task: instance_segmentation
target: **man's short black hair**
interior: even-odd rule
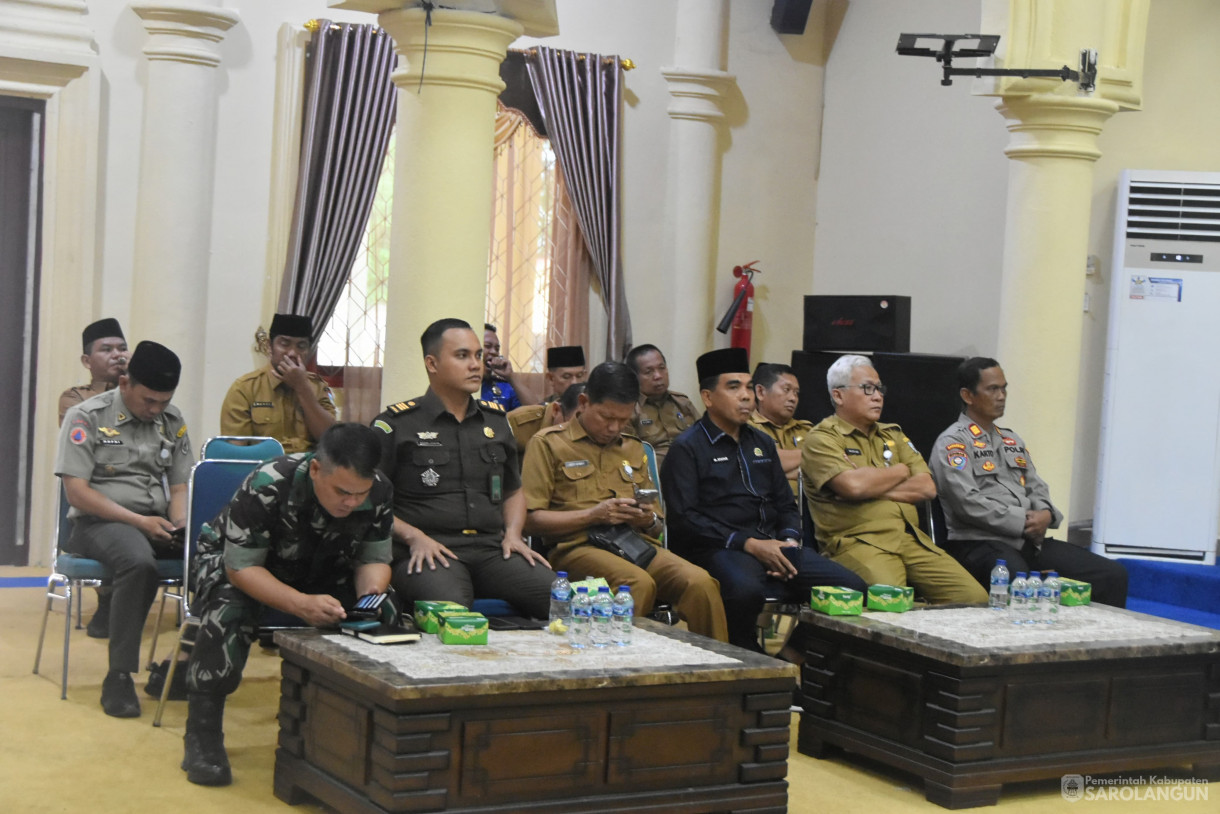
[[[777,363],[760,363],[753,372],[752,383],[753,387],[761,386],[767,391],[784,375],[791,375],[796,378],[795,371],[788,365]]]
[[[639,385],[637,376],[625,363],[609,361],[597,365],[588,376],[585,394],[589,403],[596,404],[608,401],[624,404],[634,404],[639,398]]]
[[[957,376],[959,387],[959,399],[961,387],[975,393],[978,385],[981,379],[981,371],[1000,366],[997,360],[987,357],[972,357],[961,363],[957,370]],[[965,402],[961,401],[963,408],[967,406]]]
[[[650,344],[641,344],[633,347],[627,355],[625,361],[632,371],[638,374],[639,372],[638,360],[641,356],[654,351],[660,355],[663,361],[665,361],[664,355],[657,346]]]
[[[716,375],[703,378],[699,382],[699,387],[700,391],[706,390],[710,392],[715,390],[719,383],[721,373]]]
[[[489,331],[498,334],[498,328],[493,324],[485,322],[484,327],[485,332]]]
[[[570,417],[575,411],[578,405],[580,394],[586,391],[587,387],[587,382],[578,382],[569,386],[558,399],[560,407],[565,417]]]
[[[421,336],[421,344],[424,356],[435,356],[441,347],[443,334],[447,331],[453,329],[459,329],[472,330],[470,324],[464,320],[453,318],[445,318],[436,321],[427,327]]]
[[[373,479],[381,457],[381,444],[378,432],[367,426],[349,422],[340,422],[332,425],[323,433],[316,446],[315,456],[327,471],[336,466],[351,470],[361,479]]]

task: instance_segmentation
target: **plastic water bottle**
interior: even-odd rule
[[[571,604],[572,615],[568,630],[568,643],[574,648],[584,648],[589,645],[591,620],[591,601],[586,586],[578,587]]]
[[[1005,559],[997,559],[995,566],[992,570],[990,576],[989,607],[993,610],[1006,611],[1008,607],[1010,574]]]
[[[1059,576],[1056,571],[1050,571],[1042,585],[1043,621],[1047,624],[1055,624],[1058,620],[1061,586]]]
[[[619,646],[631,645],[634,608],[634,601],[628,585],[622,585],[619,589],[613,600],[613,614],[612,641]]]
[[[561,636],[566,635],[570,626],[572,610],[572,589],[567,577],[567,572],[559,571],[551,587],[551,593],[548,630],[552,635]]]
[[[1028,598],[1026,624],[1038,624],[1042,618],[1042,590],[1043,584],[1039,571],[1030,571],[1027,580],[1027,592]]]
[[[613,602],[607,586],[601,586],[592,601],[590,643],[595,647],[607,647],[612,640],[613,610]]]
[[[1018,572],[1011,586],[1011,599],[1010,603],[1011,619],[1013,624],[1023,624],[1028,617],[1028,583],[1025,572]]]

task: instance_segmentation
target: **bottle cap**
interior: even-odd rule
[[[567,578],[568,574],[566,571],[560,571],[556,572],[557,577]]]
[[[1048,579],[1052,577],[1058,578],[1058,576],[1059,576],[1057,571],[1051,570],[1053,571],[1048,572],[1047,577]]]
[[[577,592],[587,594],[588,590],[586,586],[581,586],[577,588]]]
[[[626,585],[622,585],[618,588],[619,592],[625,592],[630,593],[631,591],[630,586]]]
[[[1004,559],[997,559],[996,562],[996,566],[1000,566],[1002,565],[1006,566],[1006,560]]]
[[[599,595],[601,593],[609,593],[609,587],[604,585],[603,586],[599,586],[598,591]]]
[[[1023,579],[1026,578],[1026,572],[1022,571],[1018,571],[1020,572],[1017,572],[1017,578]]]

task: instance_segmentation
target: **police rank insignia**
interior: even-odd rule
[[[1024,457],[1020,456],[1016,456],[1014,460],[1015,464],[1019,467],[1023,469],[1027,467],[1027,461]]]
[[[483,432],[486,437],[490,439],[495,438],[495,431],[490,427],[486,426],[483,428]]]
[[[972,443],[975,448],[987,448],[987,443],[983,441],[979,440],[974,440]]]
[[[120,435],[119,431],[112,428],[106,427],[99,427],[98,430],[102,435],[108,438],[116,437]]]
[[[1026,486],[1026,481],[1024,473],[1022,473],[1019,477],[1019,482],[1022,487]]]
[[[182,438],[186,434],[187,430],[187,425],[183,424],[178,431],[176,435],[177,438]]]
[[[438,485],[439,481],[439,474],[430,467],[421,474],[421,482],[428,487],[434,487]]]
[[[983,432],[979,426],[975,423],[971,423],[967,428],[973,437],[977,438],[983,434]]]
[[[120,422],[125,421],[127,418],[126,414],[122,412],[119,412],[116,417],[116,420]]]
[[[982,465],[982,469],[987,472],[992,472],[995,468],[995,464],[989,460],[985,460]]]

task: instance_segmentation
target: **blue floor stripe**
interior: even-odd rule
[[[43,587],[47,585],[47,577],[0,577],[0,588],[20,588]]]

